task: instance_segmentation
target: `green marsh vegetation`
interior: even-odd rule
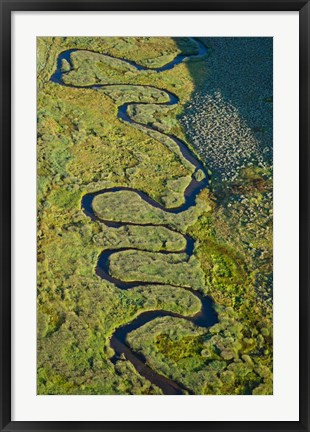
[[[115,192],[108,192],[96,196],[93,201],[93,208],[99,219],[110,221],[139,224],[169,225],[171,227],[179,230],[184,233],[190,224],[191,225],[198,215],[209,211],[210,206],[205,198],[206,194],[202,194],[197,200],[197,205],[177,214],[167,212],[160,208],[156,208],[142,199],[136,192],[127,190],[122,190]],[[172,182],[176,191],[180,183],[179,179]],[[180,190],[184,193],[185,186]],[[166,186],[170,189],[170,183]],[[187,186],[187,182],[182,183]]]
[[[168,254],[170,255],[143,251],[128,250],[114,253],[110,258],[110,272],[113,277],[120,279],[126,282],[135,281],[164,283],[174,285],[203,290],[204,284],[204,275],[199,262],[194,256],[189,257],[185,254]]]
[[[152,251],[160,251],[175,252],[184,250],[186,246],[186,239],[179,233],[162,226],[141,226],[127,225],[117,228],[108,228],[104,225],[101,225],[101,231],[92,239],[99,247],[106,246],[113,249],[122,248],[131,248]]]
[[[188,39],[156,38],[38,38],[38,364],[38,394],[161,394],[160,389],[138,374],[129,361],[121,359],[113,365],[109,339],[116,328],[131,321],[143,311],[166,310],[190,317],[200,311],[200,300],[189,291],[169,284],[190,286],[213,297],[220,322],[209,329],[202,329],[185,320],[169,317],[156,319],[129,334],[128,342],[135,351],[142,353],[154,370],[178,382],[195,394],[272,394],[272,164],[269,153],[255,144],[261,142],[253,123],[246,127],[246,137],[250,137],[249,157],[233,153],[233,176],[227,175],[227,146],[209,162],[207,150],[210,136],[223,137],[217,131],[205,133],[205,124],[197,121],[197,116],[205,117],[209,104],[194,99],[206,92],[209,76],[214,76],[215,65],[197,61],[188,61],[164,72],[139,71],[115,59],[103,59],[102,53],[134,61],[150,68],[160,67],[181,52],[194,53],[196,48]],[[130,115],[139,122],[156,126],[159,131],[172,134],[184,140],[212,171],[210,189],[202,191],[193,207],[176,215],[149,206],[134,192],[106,193],[95,198],[93,208],[99,219],[157,225],[113,228],[87,218],[80,208],[83,194],[117,186],[124,186],[140,190],[168,208],[182,204],[193,169],[162,134],[131,126],[117,119],[117,109],[123,102],[149,102],[151,104],[130,106]],[[111,255],[111,272],[116,276],[148,282],[154,281],[154,274],[162,285],[143,285],[124,292],[95,274],[99,254],[105,249],[119,249],[128,247],[142,250],[122,252]],[[59,52],[75,48],[97,52],[78,51],[72,54],[73,65],[78,69],[63,76],[66,83],[78,86],[101,84],[118,84],[97,91],[60,86],[50,81]],[[174,230],[191,235],[195,241],[195,251],[189,262],[184,252],[185,238]],[[168,90],[179,97],[180,103],[174,107],[155,105],[167,101],[165,93],[152,87]],[[225,57],[225,45],[206,40],[212,47],[212,54]],[[232,109],[236,138],[242,115]],[[264,121],[255,118],[256,127],[266,127]],[[161,259],[160,251],[176,252]],[[200,140],[192,139],[198,128]],[[266,138],[264,147],[272,146]]]
[[[214,298],[220,321],[206,332],[196,327],[196,332],[191,331],[191,336],[183,335],[184,326],[190,325],[168,317],[159,319],[131,333],[128,338],[134,349],[144,354],[152,367],[176,381],[181,382],[195,393],[200,394],[272,394],[272,229],[270,211],[270,201],[271,185],[268,177],[262,184],[255,188],[251,180],[247,186],[247,200],[243,202],[237,200],[241,190],[235,190],[238,196],[234,195],[230,189],[229,198],[223,198],[223,203],[216,205],[213,211],[200,216],[195,224],[188,231],[196,240],[198,258],[206,276],[206,291]],[[245,195],[244,179],[242,179],[243,191]],[[172,331],[169,327],[173,321]]]

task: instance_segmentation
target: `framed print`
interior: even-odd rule
[[[206,1],[192,3],[124,2],[1,1],[2,45],[1,226],[1,430],[256,430],[308,430],[308,127],[309,1]]]

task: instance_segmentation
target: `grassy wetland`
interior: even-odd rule
[[[204,395],[268,395],[273,393],[272,359],[272,38],[71,37],[39,37],[37,43],[38,126],[37,155],[38,166],[37,215],[38,230],[37,345],[37,390],[40,395],[104,394],[119,395],[199,394]]]

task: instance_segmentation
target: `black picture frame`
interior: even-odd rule
[[[190,2],[182,0],[157,1],[133,0],[94,0],[90,1],[80,0],[65,1],[31,0],[0,0],[1,12],[1,138],[0,154],[1,172],[0,204],[1,226],[0,232],[1,244],[1,257],[0,264],[1,286],[0,294],[1,322],[0,342],[1,348],[0,396],[1,400],[0,415],[1,431],[100,431],[116,430],[121,431],[137,430],[142,431],[194,430],[207,431],[287,431],[310,431],[309,420],[309,301],[308,287],[309,283],[309,238],[308,219],[309,193],[309,155],[308,151],[309,137],[309,35],[310,11],[309,0],[195,0]],[[274,421],[232,422],[162,422],[138,422],[58,421],[53,422],[47,421],[11,421],[11,212],[11,12],[19,11],[110,11],[108,10],[131,11],[291,11],[299,11],[300,36],[299,57],[300,83],[299,96],[300,118],[299,123],[300,141],[299,145],[300,155],[299,165],[300,169],[300,299],[299,307],[300,317],[300,377],[299,381],[300,395],[300,420],[295,422]]]

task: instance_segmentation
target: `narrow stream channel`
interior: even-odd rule
[[[218,322],[217,314],[214,309],[212,299],[188,287],[180,287],[189,291],[200,300],[202,306],[200,311],[195,316],[187,317],[167,311],[159,310],[140,313],[136,318],[129,323],[116,329],[109,342],[115,353],[112,362],[116,363],[122,354],[131,362],[139,373],[161,389],[166,395],[191,394],[190,390],[185,388],[181,383],[177,383],[157,373],[146,364],[146,359],[140,354],[134,352],[129,346],[126,341],[127,336],[130,332],[159,317],[171,316],[187,320],[198,326],[207,328]],[[118,110],[118,118],[130,124],[140,124],[146,129],[159,132],[173,140],[178,146],[184,158],[188,160],[195,168],[191,181],[184,193],[184,203],[180,206],[168,209],[157,202],[141,191],[127,187],[116,187],[85,194],[82,199],[81,206],[86,216],[104,223],[109,226],[116,228],[126,225],[139,225],[130,223],[114,222],[99,219],[93,211],[92,203],[95,196],[109,192],[117,192],[123,190],[129,190],[135,192],[147,203],[166,212],[177,214],[182,212],[194,205],[196,198],[200,191],[208,185],[208,175],[204,166],[191,151],[184,142],[172,135],[164,134],[154,127],[135,122],[128,114],[128,106],[133,105],[140,105],[136,102],[123,104]],[[127,290],[137,286],[164,285],[159,283],[139,281],[126,282],[113,278],[109,272],[109,259],[112,254],[124,250],[132,250],[132,248],[104,250],[100,255],[95,273],[103,279],[113,283],[120,289]],[[70,55],[77,49],[69,49],[59,55],[57,61],[57,68],[50,80],[58,85],[66,85],[63,81],[61,67],[63,58],[70,64],[70,72],[73,68]],[[174,60],[163,66],[152,70],[159,72],[171,69],[186,59],[206,54],[207,49],[198,39],[194,39],[198,48],[198,53],[192,56],[178,55]],[[194,250],[194,241],[190,236],[179,233],[186,239],[186,247],[181,251],[172,253],[185,253],[190,257]],[[180,102],[177,96],[163,89],[153,87],[166,93],[169,97],[169,101],[165,103],[157,103],[157,105],[175,105]],[[80,86],[67,85],[76,88],[87,88],[97,90],[103,87],[110,87],[119,84],[108,84],[106,85]],[[133,66],[138,70],[148,70],[149,68],[138,65],[130,61],[119,59]],[[196,180],[195,175],[199,169],[206,175],[201,181]],[[155,226],[164,226],[172,231],[168,225],[151,225]],[[170,252],[157,252],[168,254]],[[108,55],[103,56],[114,58]]]

